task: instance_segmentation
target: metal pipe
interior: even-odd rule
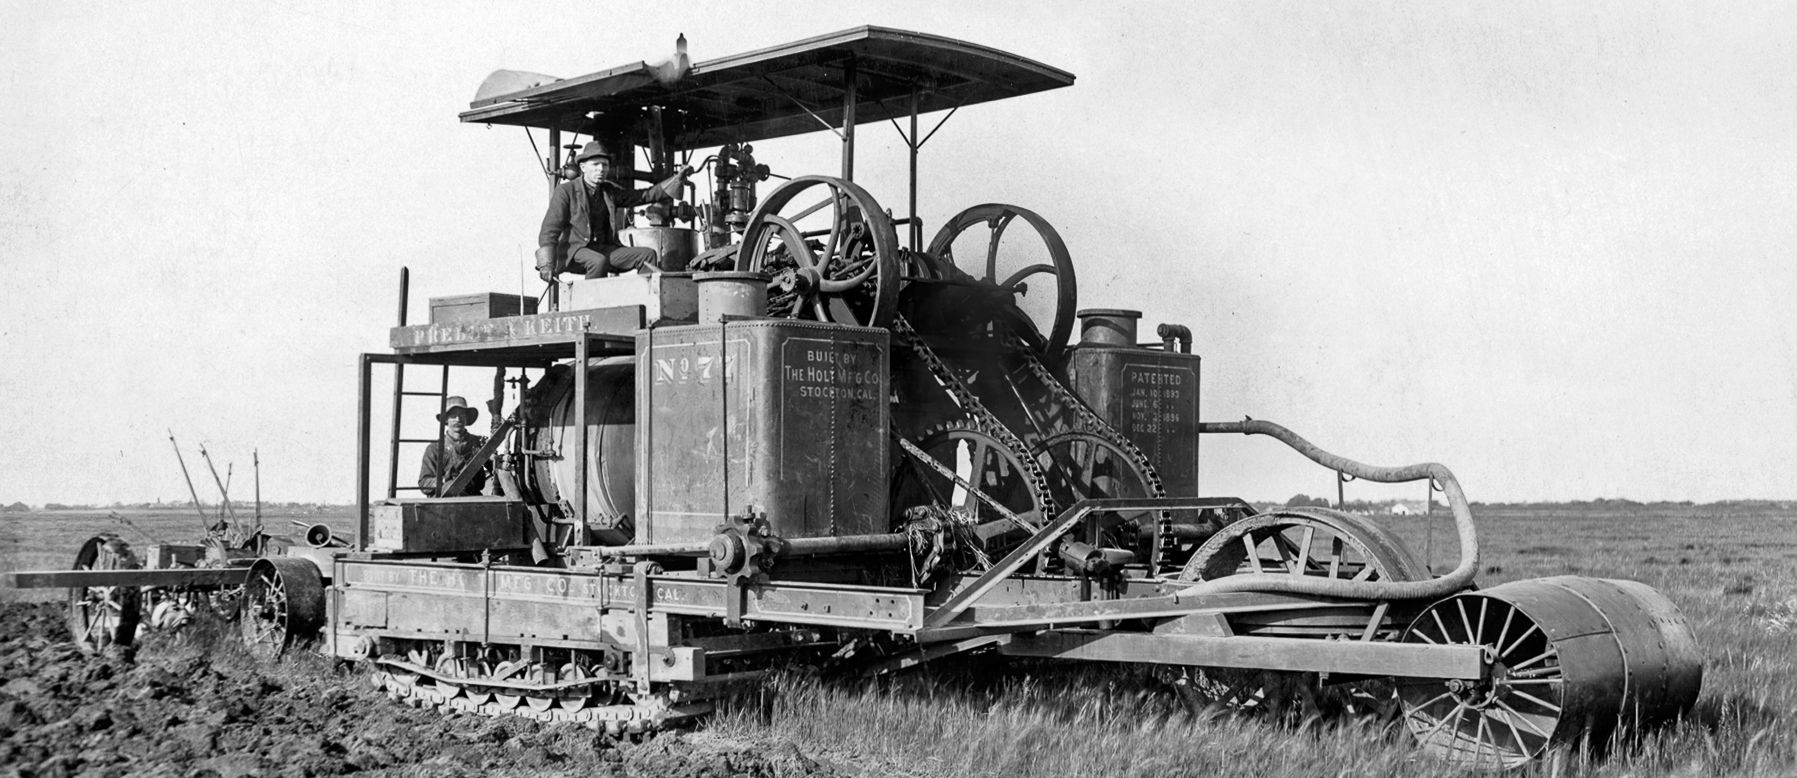
[[[908,225],[909,249],[914,252],[920,251],[921,235],[921,224],[918,220],[917,207],[919,142],[918,133],[918,91],[913,89],[910,102],[910,132],[907,142],[909,153],[909,187],[908,200],[910,221]]]
[[[588,543],[588,474],[590,453],[588,446],[588,407],[590,335],[583,329],[578,335],[575,345],[574,380],[574,409],[575,443],[574,452],[576,464],[575,477],[576,499],[571,501],[575,510],[574,544]]]
[[[1169,352],[1173,352],[1177,349],[1177,353],[1190,353],[1192,344],[1192,334],[1189,328],[1183,325],[1164,323],[1157,326],[1157,336],[1163,340],[1163,349]]]
[[[842,179],[853,182],[855,139],[856,105],[858,101],[857,67],[855,59],[851,56],[846,62],[844,68],[844,89],[843,128]]]
[[[359,374],[359,394],[357,426],[357,509],[358,521],[355,548],[364,548],[369,535],[370,516],[368,491],[370,478],[369,471],[370,423],[370,393],[373,355],[365,353],[360,357]]]
[[[559,169],[560,165],[559,155],[561,151],[561,130],[552,128],[549,133],[550,155],[545,166],[545,171],[550,195],[553,196],[554,190],[560,183]],[[547,291],[547,311],[560,311],[559,298],[559,284],[553,271],[555,258],[551,257],[552,272]],[[554,250],[559,251],[560,247],[555,245]]]
[[[776,556],[807,556],[878,551],[889,551],[907,548],[911,539],[904,533],[884,533],[878,534],[788,539],[784,541],[783,547]]]
[[[1179,591],[1180,596],[1239,591],[1278,592],[1377,600],[1435,599],[1457,592],[1471,583],[1479,565],[1479,550],[1476,529],[1466,497],[1451,471],[1436,462],[1397,467],[1371,466],[1324,451],[1285,427],[1268,421],[1250,419],[1239,422],[1202,422],[1197,426],[1200,434],[1232,433],[1272,436],[1322,466],[1356,478],[1385,483],[1397,483],[1428,479],[1438,484],[1449,500],[1460,542],[1460,565],[1441,577],[1423,581],[1357,581],[1270,574],[1250,574],[1227,576],[1195,585]]]
[[[807,556],[907,549],[910,539],[906,533],[881,533],[877,534],[826,537],[782,539],[775,545],[777,557]],[[641,544],[597,548],[599,556],[702,556],[707,554],[712,540],[693,543]]]
[[[404,389],[405,367],[402,363],[395,366],[395,373],[390,430],[388,479],[387,498],[394,498],[397,494],[398,451],[400,443]],[[397,326],[407,326],[408,318],[409,286],[409,268],[403,266],[400,273],[399,294],[397,310]]]

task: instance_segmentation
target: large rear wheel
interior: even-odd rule
[[[1676,717],[1691,707],[1701,687],[1702,657],[1688,623],[1676,607],[1661,594],[1639,582],[1562,576],[1513,582],[1476,592],[1465,592],[1434,603],[1415,618],[1403,635],[1403,642],[1437,645],[1479,645],[1491,659],[1488,673],[1479,681],[1403,679],[1397,685],[1406,723],[1423,750],[1450,761],[1488,767],[1514,767],[1541,756],[1553,746],[1588,738],[1600,743],[1621,725],[1651,724]]]
[[[1185,581],[1206,581],[1241,574],[1266,574],[1352,581],[1421,581],[1428,573],[1418,557],[1398,538],[1370,519],[1325,508],[1292,508],[1253,516],[1226,525],[1194,551],[1178,578]],[[1177,681],[1202,698],[1220,706],[1296,720],[1340,714],[1381,719],[1396,713],[1391,682],[1381,678],[1323,687],[1318,674],[1236,669],[1196,668]],[[1298,610],[1240,613],[1228,618],[1234,634],[1322,639],[1391,639],[1403,625],[1388,618],[1386,610],[1351,603]]]

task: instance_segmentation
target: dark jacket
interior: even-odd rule
[[[472,477],[461,494],[453,495],[437,494],[443,486],[447,486],[486,442],[486,438],[470,433],[458,444],[451,443],[447,451],[444,450],[447,439],[429,443],[423,457],[418,484],[424,495],[430,497],[480,495],[486,482],[488,467],[483,463],[481,470]]]
[[[592,236],[589,198],[584,181],[578,178],[560,184],[553,190],[548,208],[539,231],[538,248],[555,246],[557,267],[565,267],[568,256],[577,249],[591,245],[610,247],[620,245],[616,232],[617,226],[623,219],[623,209],[652,202],[677,199],[683,189],[684,179],[677,175],[646,189],[630,191],[612,181],[604,181],[599,185],[612,216],[606,223],[608,234]]]

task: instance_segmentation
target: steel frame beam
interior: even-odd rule
[[[1338,641],[1240,636],[1224,637],[1115,632],[1096,630],[1055,630],[1029,635],[1015,635],[999,647],[1001,654],[1085,660],[1376,676],[1453,679],[1482,679],[1487,671],[1483,648],[1475,645],[1439,645],[1384,642]]]
[[[120,586],[222,586],[242,583],[246,577],[247,567],[230,568],[193,568],[36,571],[25,571],[0,574],[0,584],[14,588],[66,588]]]

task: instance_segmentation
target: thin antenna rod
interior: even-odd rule
[[[202,442],[200,446],[200,452],[221,492],[223,507],[223,514],[228,514],[234,524],[237,519],[231,507],[227,487],[216,472],[216,468]]]
[[[262,507],[260,497],[259,474],[259,451],[253,448],[252,455],[254,482],[255,516],[257,531],[259,535],[262,528]]]
[[[181,455],[171,428],[169,432],[169,439],[174,449],[186,483],[188,487],[196,510],[202,520],[202,530],[209,529],[210,525],[199,500],[188,470],[185,465],[184,459]]]

